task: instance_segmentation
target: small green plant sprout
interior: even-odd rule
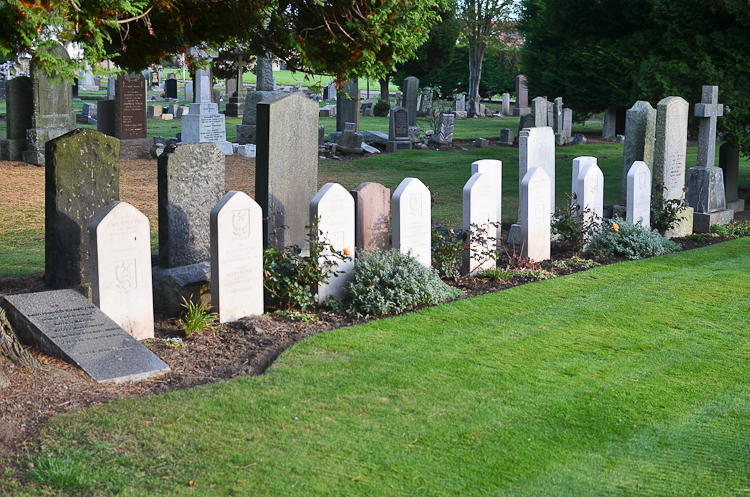
[[[297,311],[293,310],[276,310],[273,314],[280,317],[287,319],[291,321],[295,321],[305,323],[311,323],[319,321],[319,316],[315,314],[311,314]]]
[[[562,212],[558,212],[557,216],[553,217],[551,225],[551,231],[553,235],[557,235],[559,239],[570,244],[572,250],[575,255],[580,254],[586,248],[598,231],[600,219],[596,216],[591,215],[591,209],[587,207],[582,209],[578,204],[575,192],[572,196],[568,196],[567,206]]]
[[[736,238],[740,236],[744,236],[750,234],[750,222],[746,221],[733,221],[726,225],[715,225],[711,226],[711,234],[714,236],[723,236],[731,238]]]
[[[183,302],[181,305],[185,310],[179,321],[187,337],[194,333],[200,332],[206,329],[213,331],[217,329],[218,314],[210,312],[203,303],[197,304],[192,301],[192,294],[190,301],[182,295]]]
[[[333,313],[341,313],[344,309],[344,305],[339,298],[334,295],[327,298],[321,305],[322,308]]]
[[[479,271],[479,275],[480,277],[488,279],[492,281],[499,281],[497,280],[509,281],[511,277],[510,271],[506,269],[494,268],[490,268]]]
[[[703,237],[702,235],[698,233],[694,233],[686,236],[685,237],[686,240],[699,243],[703,241]]]
[[[161,341],[164,346],[168,348],[183,348],[187,345],[181,338],[177,337],[173,337],[171,338],[162,338]]]

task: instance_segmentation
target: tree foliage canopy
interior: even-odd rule
[[[522,53],[522,65],[531,94],[559,96],[580,115],[599,112],[610,106],[629,108],[636,100],[648,100],[653,105],[666,96],[679,95],[692,104],[700,100],[702,85],[719,85],[720,102],[725,104],[725,117],[718,122],[728,132],[727,141],[739,144],[745,155],[750,154],[750,7],[747,0],[606,0],[523,0],[523,12],[520,27],[526,38]]]
[[[36,50],[55,37],[63,41],[81,42],[86,46],[86,58],[92,62],[110,58],[121,68],[134,71],[203,43],[222,50],[242,44],[257,53],[269,52],[287,61],[288,66],[304,71],[328,73],[343,79],[347,76],[378,76],[391,71],[396,63],[407,60],[425,40],[444,0],[102,0],[6,0],[0,4],[0,53],[11,57],[25,52],[36,54]],[[65,65],[60,59],[40,62],[43,69],[56,65]]]

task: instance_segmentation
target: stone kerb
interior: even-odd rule
[[[431,267],[431,196],[429,190],[418,178],[405,178],[399,185],[393,195],[392,204],[392,228],[393,248],[404,254],[409,254],[427,267]]]
[[[355,200],[355,246],[358,251],[365,250],[369,251],[374,249],[387,250],[390,245],[389,239],[390,227],[390,190],[379,183],[367,182],[358,186],[350,192]]]
[[[112,202],[89,224],[89,243],[91,255],[91,271],[92,301],[105,314],[137,340],[154,338],[154,324],[151,265],[150,226],[148,218],[134,207],[126,202]]]
[[[488,252],[494,252],[496,245],[496,229],[494,225],[497,221],[496,212],[497,208],[496,187],[495,183],[496,177],[491,173],[478,172],[473,174],[463,188],[463,232],[469,234],[469,253],[464,256],[462,267],[462,273],[474,276],[486,269],[491,269],[495,267],[495,259],[483,256]]]
[[[520,212],[519,219],[522,250],[522,257],[528,257],[535,261],[549,260],[551,251],[551,234],[550,199],[548,195],[550,180],[545,170],[533,166],[524,176],[521,182],[520,199]]]
[[[500,225],[502,218],[502,161],[491,159],[482,159],[471,163],[471,175],[479,173],[489,176],[494,194],[496,204],[495,209],[495,220],[498,224],[495,231],[495,239],[500,240],[502,236],[502,229]]]
[[[651,176],[651,172],[647,164],[643,161],[634,161],[627,175],[627,194],[626,217],[634,223],[640,223],[645,228],[650,229]]]
[[[338,263],[331,269],[343,272],[337,276],[331,277],[327,282],[319,284],[317,290],[319,304],[323,304],[328,298],[333,296],[342,300],[348,295],[348,282],[353,281],[355,241],[355,204],[352,195],[342,186],[336,183],[328,183],[319,190],[310,203],[310,226],[316,226],[320,241],[324,241],[330,244],[332,249],[345,255],[345,259],[332,258],[331,253],[327,250],[321,254],[319,263],[323,268],[329,261]]]
[[[221,323],[230,322],[252,315],[262,315],[264,311],[263,264],[263,234],[262,209],[255,201],[243,192],[229,191],[210,212],[211,294],[213,308],[218,312]]]

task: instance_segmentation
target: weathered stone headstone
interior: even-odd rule
[[[177,83],[177,79],[167,79],[165,83],[165,98],[169,98],[176,99],[178,98]]]
[[[379,183],[367,182],[361,184],[350,192],[354,199],[355,205],[355,245],[358,251],[370,251],[374,249],[387,250],[390,245],[389,241],[390,215],[390,190]]]
[[[194,102],[194,89],[193,82],[191,81],[186,81],[184,85],[184,99],[190,102]]]
[[[466,98],[465,94],[461,93],[456,95],[454,101],[452,110],[459,112],[466,112]]]
[[[343,252],[345,259],[330,259],[337,264],[331,269],[344,272],[331,278],[326,282],[319,284],[317,289],[318,301],[321,305],[330,297],[335,296],[342,301],[347,295],[349,282],[353,280],[355,243],[355,206],[353,197],[345,188],[336,183],[327,183],[317,193],[311,201],[309,206],[310,226],[316,226],[319,240],[329,243],[332,249],[339,252]],[[330,252],[326,250],[320,255],[319,266],[324,267],[331,257]]]
[[[45,189],[45,281],[47,286],[58,289],[90,284],[90,272],[88,228],[98,213],[112,202],[119,200],[119,141],[95,131],[80,128],[48,142],[46,153]]]
[[[452,144],[454,128],[455,116],[454,114],[447,114],[441,113],[439,117],[439,121],[437,129],[431,140],[440,145],[450,145]]]
[[[99,383],[120,383],[140,380],[161,375],[170,371],[169,367],[82,295],[74,290],[51,291],[7,296],[1,304],[6,311],[9,320],[24,341],[47,354],[64,360],[79,367]]]
[[[147,117],[152,118],[161,117],[161,116],[163,112],[163,107],[160,105],[150,105],[147,109]]]
[[[513,111],[513,115],[518,117],[531,112],[528,101],[528,89],[526,85],[526,77],[522,75],[516,76],[515,93],[515,106]]]
[[[331,80],[324,89],[323,99],[327,101],[332,101],[337,99],[337,89],[335,80]]]
[[[309,220],[309,203],[317,191],[318,159],[317,142],[318,104],[299,93],[275,95],[257,104],[258,135],[255,184],[256,200],[263,210],[265,226],[264,245],[282,248],[290,246],[307,247],[307,227]]]
[[[237,125],[237,140],[239,144],[257,144],[258,120],[257,107],[258,103],[280,93],[275,88],[273,75],[273,71],[271,53],[266,56],[258,56],[256,66],[256,91],[248,91],[245,95],[243,116],[243,121],[241,125]]]
[[[256,69],[256,91],[276,91],[273,73],[273,55],[269,52],[265,54],[257,56]]]
[[[572,109],[566,108],[563,111],[563,129],[565,133],[568,144],[572,138],[572,127],[573,113]]]
[[[30,68],[33,91],[33,104],[32,127],[27,130],[26,135],[27,144],[23,154],[23,161],[27,163],[41,166],[45,165],[45,148],[48,141],[69,132],[76,127],[74,114],[72,106],[72,92],[70,83],[63,82],[53,85],[50,79],[38,66],[37,59],[32,59]],[[70,59],[67,52],[59,43],[52,47],[38,49],[48,51],[51,55],[65,59]]]
[[[510,96],[508,92],[502,94],[502,113],[505,117],[510,115]]]
[[[236,72],[236,76],[227,81],[227,93],[229,96],[229,101],[226,106],[225,115],[232,117],[242,117],[243,115],[245,103],[245,91],[243,81],[243,73],[246,62],[241,58],[233,63]],[[234,87],[230,86],[230,82],[234,82]]]
[[[318,148],[320,149],[325,147],[325,128],[323,125],[319,125],[318,128]]]
[[[520,198],[519,196],[520,209],[519,216],[521,253],[522,257],[527,257],[535,261],[542,261],[550,258],[551,246],[551,218],[550,213],[552,209],[549,196],[550,180],[544,170],[538,167],[532,167],[526,172],[521,181]]]
[[[84,102],[81,114],[84,117],[91,117],[96,118],[97,116],[97,104],[85,103]]]
[[[339,138],[338,144],[341,149],[346,149],[347,153],[361,153],[361,147],[363,139],[362,133],[355,132],[356,127],[355,123],[345,123],[345,127]]]
[[[411,76],[406,78],[405,78],[403,87],[404,99],[404,107],[407,109],[409,121],[409,126],[416,126],[417,104],[419,93],[419,79],[415,77]]]
[[[393,248],[404,254],[408,253],[414,258],[427,267],[431,267],[431,196],[428,188],[419,180],[415,178],[405,178],[399,185],[393,195],[392,204],[392,228]]]
[[[615,139],[616,131],[616,109],[613,107],[609,107],[605,109],[604,115],[603,126],[602,139],[606,141],[612,141]]]
[[[627,175],[627,189],[626,218],[629,219],[634,223],[639,223],[647,229],[650,229],[650,212],[651,190],[651,172],[647,164],[643,161],[634,161]]]
[[[634,162],[641,161],[650,167],[653,163],[654,145],[656,122],[656,110],[646,101],[638,101],[626,112],[626,126],[625,141],[623,149],[622,175],[619,201],[621,206],[626,205],[628,188],[627,183],[627,177]]]
[[[82,77],[83,79],[79,86],[79,90],[90,91],[98,91],[99,89],[98,85],[96,85],[93,73],[90,68],[86,63],[87,69],[83,71]]]
[[[602,171],[595,162],[589,162],[581,165],[578,175],[576,189],[579,212],[583,214],[583,221],[585,226],[596,224],[600,224],[603,216],[604,177]]]
[[[146,119],[146,85],[142,75],[136,73],[117,77],[115,100],[115,136],[121,140],[121,159],[147,158],[151,143],[147,136]]]
[[[745,200],[738,198],[739,166],[739,147],[725,143],[720,146],[719,155],[719,166],[723,171],[727,208],[736,212],[745,210]]]
[[[229,191],[210,212],[211,289],[212,305],[218,314],[221,323],[235,321],[244,317],[254,315],[262,315],[264,311],[263,266],[263,234],[262,209],[255,201],[243,192]]]
[[[511,129],[501,129],[500,138],[498,143],[503,145],[512,146],[515,140],[515,132]]]
[[[385,148],[389,152],[395,152],[399,150],[411,149],[412,145],[409,136],[408,113],[407,109],[400,107],[396,107],[390,110],[389,132],[388,141]]]
[[[564,130],[563,113],[563,102],[561,97],[556,97],[553,103],[553,129],[555,136],[556,145],[561,146],[565,145],[567,142],[567,135]]]
[[[360,93],[357,78],[346,82],[343,86],[342,91],[337,97],[336,112],[336,131],[344,131],[345,124],[350,122],[355,124],[355,131],[359,132]]]
[[[7,81],[6,120],[7,125],[6,132],[7,139],[0,141],[0,160],[6,160],[19,161],[23,159],[23,153],[27,147],[27,131],[33,127],[33,88],[31,79],[25,76],[21,76]]]
[[[209,75],[206,71],[200,69],[196,71],[196,80],[197,90],[195,103],[190,104],[189,114],[182,117],[182,143],[202,143],[209,142],[214,143],[227,155],[233,155],[232,143],[226,140],[226,132],[225,115],[218,112],[218,104],[211,101],[211,87]]]
[[[126,202],[113,202],[96,216],[88,228],[91,257],[91,282],[93,303],[111,319],[137,340],[142,340],[154,337],[154,320],[151,263],[150,227],[148,218],[134,207]]]
[[[502,161],[491,159],[482,159],[471,163],[471,171],[472,175],[480,173],[488,177],[491,186],[493,190],[493,195],[496,201],[494,218],[498,224],[493,235],[498,241],[502,235],[502,230],[500,225],[502,212]]]
[[[534,127],[544,127],[548,126],[548,103],[546,97],[537,97],[532,100],[532,113],[534,116]],[[554,138],[554,131],[553,133],[553,140]]]
[[[519,120],[519,124],[518,135],[520,136],[521,131],[524,129],[531,128],[535,127],[535,117],[532,113],[528,113],[521,116]]]
[[[475,275],[484,270],[495,268],[495,260],[484,255],[495,250],[496,244],[497,204],[495,178],[491,173],[474,172],[463,188],[463,231],[469,235],[469,252],[463,257],[462,274]]]
[[[116,76],[110,75],[107,79],[107,95],[106,100],[110,100],[114,101],[116,96]]]
[[[665,200],[682,198],[685,179],[688,111],[689,105],[685,100],[679,97],[668,97],[661,100],[657,106],[657,115],[655,135],[654,160],[652,167],[652,187],[655,198],[661,198]]]

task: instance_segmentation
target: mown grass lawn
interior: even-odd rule
[[[750,447],[746,441],[750,423],[750,239],[741,239],[698,250],[610,266],[314,336],[288,349],[262,377],[244,378],[148,398],[124,400],[52,419],[28,459],[35,467],[25,474],[62,495],[522,495],[743,495],[750,486]],[[43,493],[30,488],[16,495]]]

